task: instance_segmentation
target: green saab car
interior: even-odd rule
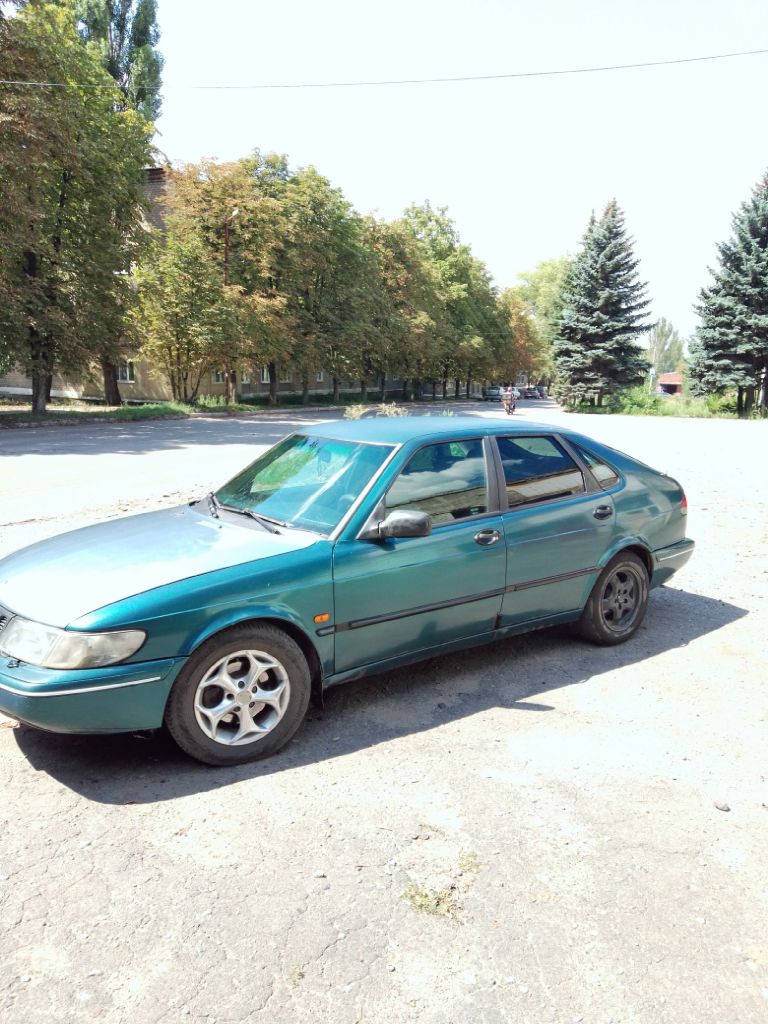
[[[182,506],[105,522],[33,545],[0,560],[0,711],[43,730],[84,733],[168,728],[180,747],[202,762],[224,766],[263,757],[280,749],[300,726],[312,692],[410,662],[552,624],[574,621],[588,641],[618,644],[634,635],[645,615],[649,590],[667,581],[690,558],[694,543],[685,537],[687,499],[676,480],[569,430],[475,418],[404,417],[327,423],[285,438],[215,492]]]

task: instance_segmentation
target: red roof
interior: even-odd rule
[[[660,374],[657,381],[659,385],[665,384],[670,385],[682,385],[682,374],[678,372],[673,372],[669,373]]]

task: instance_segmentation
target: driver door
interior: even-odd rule
[[[384,498],[385,514],[399,508],[428,512],[434,528],[429,536],[374,541],[355,539],[338,541],[334,550],[335,643],[335,669],[338,673],[435,648],[462,638],[470,638],[492,630],[500,611],[505,582],[506,554],[501,516],[489,496],[489,443],[478,437],[425,445],[412,455]]]

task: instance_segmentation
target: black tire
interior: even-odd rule
[[[266,757],[277,752],[291,739],[303,720],[309,701],[311,689],[310,672],[304,655],[295,641],[278,628],[268,624],[249,624],[230,629],[203,644],[192,654],[172,687],[165,713],[165,724],[177,744],[190,756],[208,765],[221,766],[240,764]]]
[[[586,639],[594,643],[607,646],[617,645],[630,639],[640,627],[646,613],[648,598],[648,572],[642,560],[632,552],[624,552],[614,557],[601,573],[591,593],[577,626],[578,631]]]

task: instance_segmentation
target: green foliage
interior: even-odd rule
[[[56,401],[44,420],[29,411],[13,411],[4,409],[0,411],[0,427],[11,427],[38,422],[55,422],[70,423],[87,422],[96,423],[134,421],[163,418],[176,418],[189,415],[192,410],[190,406],[174,402],[124,406],[117,408],[93,405],[88,408],[68,408]]]
[[[706,396],[705,401],[706,408],[711,412],[713,416],[733,416],[737,415],[737,395],[733,392],[725,394],[713,394]]]
[[[441,890],[430,889],[410,881],[401,897],[415,910],[433,916],[445,917],[453,919],[458,918],[461,908],[457,896],[457,887],[453,884]]]
[[[573,411],[590,414],[609,414],[695,418],[730,417],[736,414],[735,396],[725,397],[711,396],[705,399],[677,396],[665,398],[650,392],[646,385],[614,391],[601,407],[585,403],[581,403],[573,407]]]
[[[410,374],[406,368],[402,375],[413,377],[415,381],[434,378],[443,380],[486,376],[502,360],[507,358],[513,341],[510,327],[484,264],[472,256],[470,248],[460,242],[457,231],[444,208],[434,210],[428,202],[421,206],[411,206],[406,212],[405,219],[419,243],[436,282],[438,303],[429,325],[434,328],[424,334],[417,349],[411,352]]]
[[[713,283],[701,291],[697,310],[702,320],[691,349],[690,372],[692,390],[699,394],[721,393],[730,388],[738,389],[740,411],[748,416],[756,393],[764,411],[768,411],[768,231],[768,173],[754,189],[750,199],[743,203],[733,218],[731,240],[718,245],[719,267],[712,273]],[[747,399],[742,404],[742,391]]]
[[[33,402],[37,412],[45,411],[47,379],[56,367],[65,372],[80,372],[105,351],[105,337],[116,343],[123,310],[130,301],[126,272],[139,251],[143,237],[141,171],[148,161],[150,127],[134,110],[122,110],[119,91],[91,52],[78,42],[70,10],[50,4],[28,4],[16,17],[0,20],[0,78],[15,81],[65,81],[82,88],[41,90],[9,85],[3,89],[3,115],[0,119],[0,294],[0,361],[15,363],[33,377]]]
[[[148,121],[154,121],[160,113],[160,86],[163,60],[156,47],[159,37],[157,22],[157,0],[47,0],[73,16],[79,36],[118,85],[122,95],[122,109],[135,109]],[[26,7],[26,0],[16,0],[16,7]]]
[[[303,402],[308,402],[316,371],[323,368],[331,375],[333,403],[341,402],[341,381],[359,380],[364,401],[369,386],[388,377],[404,377],[409,395],[424,381],[458,379],[481,375],[508,355],[513,333],[484,266],[461,243],[445,211],[413,207],[404,218],[390,223],[359,216],[337,188],[311,167],[291,173],[284,157],[256,154],[228,165],[208,161],[172,172],[165,204],[167,230],[137,269],[138,303],[134,332],[146,353],[162,365],[175,393],[194,401],[203,373],[220,368],[233,380],[237,372],[270,367],[270,403],[284,400],[277,387],[280,366],[290,365],[301,374]],[[182,266],[192,259],[195,273]]]
[[[133,314],[133,336],[140,341],[143,354],[162,368],[175,400],[192,403],[196,400],[203,376],[221,365],[222,354],[239,330],[239,292],[224,285],[221,268],[193,224],[186,220],[170,217],[162,241],[157,238],[147,258],[134,274],[138,297]]]
[[[504,313],[511,336],[511,344],[505,347],[504,351],[498,353],[494,368],[496,378],[504,380],[516,380],[520,374],[525,374],[530,381],[548,378],[551,365],[551,347],[544,335],[535,317],[531,314],[528,306],[517,288],[504,290],[500,298],[500,306]]]
[[[646,287],[639,279],[631,239],[626,235],[623,213],[613,199],[607,206],[599,221],[592,215],[584,238],[582,251],[576,257],[562,292],[563,305],[557,326],[554,354],[561,398],[569,405],[576,404],[588,396],[594,396],[599,406],[604,397],[618,389],[639,383],[647,370],[647,363],[636,343],[637,337],[653,326],[643,321],[649,301],[645,296]]]
[[[682,371],[684,364],[684,344],[678,332],[670,322],[662,317],[652,328],[649,337],[649,345],[647,355],[648,361],[655,372],[655,376],[665,373]]]
[[[525,345],[526,359],[516,358],[518,369],[527,371],[529,380],[551,377],[553,371],[552,360],[552,350],[564,304],[564,287],[575,261],[569,255],[539,263],[536,268],[518,275],[522,283],[510,289],[515,299],[521,302],[529,323],[528,332],[536,339],[534,352],[528,353],[530,342]]]

